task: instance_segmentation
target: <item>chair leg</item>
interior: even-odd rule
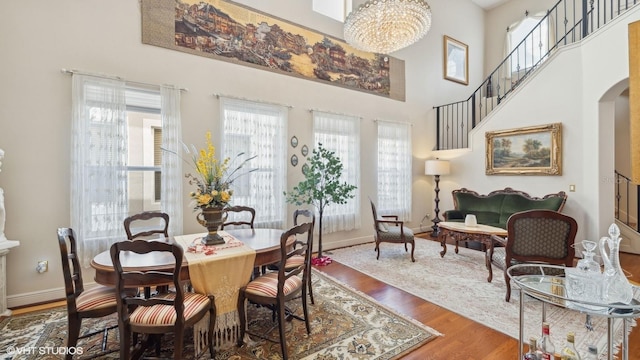
[[[510,277],[508,275],[507,271],[504,271],[504,274],[506,286],[506,292],[505,301],[508,302],[510,301],[511,291],[510,281]],[[522,295],[523,294],[519,295],[522,296]]]
[[[380,244],[377,240],[376,242],[375,251],[377,252],[377,256],[376,259],[379,260],[380,252],[379,244]]]
[[[240,289],[239,291],[237,305],[237,311],[239,316],[240,326],[240,335],[237,341],[237,346],[239,347],[243,346],[244,342],[244,338],[246,329],[246,321],[245,304],[245,300],[244,289]]]
[[[415,247],[415,243],[413,240],[411,243],[411,261],[414,262],[415,262],[414,253]],[[406,242],[405,245],[406,247]]]
[[[81,325],[81,319],[78,317],[74,317],[68,316],[68,335],[67,348],[72,348],[76,346],[78,341]],[[72,359],[72,354],[67,354],[65,358],[68,360]]]
[[[309,273],[307,277],[307,285],[309,293],[310,298],[311,300],[311,304],[315,304],[312,287],[311,271],[309,271]]]
[[[121,321],[119,321],[118,328],[119,328],[120,344],[120,359],[130,359],[131,340],[131,336],[130,329]]]
[[[174,334],[174,360],[181,360],[182,358],[183,347],[184,339],[184,331],[180,331],[182,332],[179,334]]]
[[[286,346],[285,325],[286,325],[285,318],[285,305],[283,301],[279,301],[277,307],[278,305],[278,321],[280,338],[280,342],[283,360],[287,360],[288,358],[287,350]],[[306,303],[306,298],[305,301]]]
[[[303,308],[304,320],[307,332],[307,334],[311,334],[311,331],[309,319],[308,305],[306,299],[306,288],[303,287],[302,296],[302,302]]]

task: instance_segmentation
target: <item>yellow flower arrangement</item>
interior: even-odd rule
[[[239,173],[239,170],[249,161],[256,157],[254,156],[243,160],[233,171],[229,172],[230,165],[234,162],[228,157],[220,161],[215,157],[216,153],[215,148],[211,140],[211,131],[206,132],[206,148],[198,150],[192,145],[191,151],[185,146],[186,153],[191,154],[193,164],[196,174],[187,173],[185,177],[189,179],[189,184],[196,186],[196,189],[189,194],[193,201],[195,209],[214,207],[225,207],[230,201],[234,191],[230,187],[234,180],[246,173]],[[243,153],[239,153],[236,159],[243,155]]]

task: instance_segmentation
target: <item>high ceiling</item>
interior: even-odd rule
[[[486,10],[492,9],[492,8],[511,0],[470,0],[473,2]]]

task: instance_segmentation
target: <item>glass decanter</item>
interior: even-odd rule
[[[584,251],[582,251],[583,256],[584,257],[577,262],[577,268],[586,272],[594,272],[599,274],[601,272],[599,263],[594,260],[595,253],[594,251],[597,246],[597,242],[586,240],[582,240],[582,244]]]
[[[616,303],[629,304],[633,298],[633,287],[628,281],[620,265],[619,258],[619,251],[621,238],[618,226],[614,223],[609,228],[609,237],[602,237],[599,245],[604,264],[604,275],[602,294],[603,300],[607,303]],[[609,247],[609,253],[607,254],[605,247]]]

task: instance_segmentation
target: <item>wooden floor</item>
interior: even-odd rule
[[[490,328],[484,326],[471,320],[365,275],[339,263],[334,262],[327,266],[315,268],[340,280],[365,293],[382,303],[441,332],[445,335],[430,342],[404,357],[403,359],[428,360],[476,359],[493,360],[513,360],[518,358],[518,341]],[[640,284],[640,255],[621,253],[620,257],[622,267],[633,275],[630,279]],[[635,326],[629,338],[629,359],[640,359],[640,326]],[[373,255],[371,261],[376,261]],[[558,347],[564,344],[554,344]]]
[[[371,296],[381,303],[423,323],[439,331],[445,335],[426,344],[407,355],[402,359],[415,360],[453,360],[457,359],[472,360],[476,359],[493,360],[512,360],[517,359],[517,340],[431,303],[374,279],[339,263],[335,262],[327,266],[316,268]],[[622,267],[631,274],[630,280],[640,283],[640,255],[621,253],[620,258]],[[635,326],[629,338],[629,359],[640,360],[640,326]],[[13,314],[16,315],[45,308],[64,305],[63,301],[53,303],[14,309]],[[376,261],[373,255],[371,261]]]

